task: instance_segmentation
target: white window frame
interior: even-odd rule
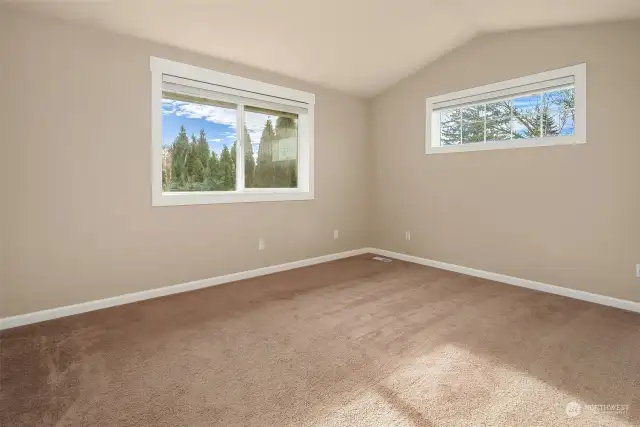
[[[586,63],[576,65],[486,85],[428,98],[426,102],[426,123],[425,136],[426,154],[448,153],[546,146],[583,144],[587,142],[586,125],[586,110],[587,106],[586,89]],[[573,134],[538,138],[471,143],[440,146],[440,113],[434,110],[434,105],[448,103],[452,105],[467,105],[471,102],[483,103],[495,98],[497,93],[510,93],[514,96],[521,94],[531,93],[530,91],[514,92],[515,89],[526,86],[538,90],[544,90],[545,82],[573,77],[575,100],[574,111],[575,117]]]
[[[151,116],[152,120],[151,173],[152,206],[165,206],[252,202],[310,200],[314,198],[314,163],[313,159],[314,135],[314,113],[315,95],[310,93],[197,67],[182,63],[155,57],[150,57],[151,81]],[[244,188],[244,132],[237,129],[236,162],[236,191],[168,192],[164,192],[162,184],[162,92],[164,75],[191,81],[188,87],[199,88],[215,86],[216,92],[247,99],[247,105],[258,106],[268,103],[303,109],[307,112],[298,116],[298,147],[297,188]],[[244,123],[244,104],[239,104],[237,123]]]

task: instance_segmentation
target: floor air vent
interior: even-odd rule
[[[392,259],[382,257],[378,256],[376,256],[372,258],[374,260],[387,263],[392,262]]]

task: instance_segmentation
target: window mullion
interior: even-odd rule
[[[245,139],[244,130],[244,104],[238,104],[236,118],[236,169],[236,191],[241,192],[245,190],[245,176],[244,169],[245,165],[244,160],[244,137]]]

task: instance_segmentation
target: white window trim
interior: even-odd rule
[[[314,198],[314,113],[315,95],[310,93],[193,66],[186,64],[155,57],[150,57],[151,81],[151,114],[152,118],[151,173],[152,206],[170,206],[226,203],[310,200]],[[181,192],[164,192],[162,184],[162,95],[163,75],[169,75],[217,86],[218,91],[232,95],[250,98],[257,104],[264,100],[306,109],[307,113],[300,116],[298,123],[298,188],[242,188],[238,185],[235,191]],[[241,140],[244,136],[242,132],[238,132],[239,140],[236,149],[236,183],[244,182],[244,145]],[[238,122],[242,123],[243,108],[238,108]]]
[[[583,144],[587,142],[586,124],[586,110],[587,106],[586,89],[586,63],[576,65],[491,84],[427,98],[426,103],[426,111],[425,142],[426,154],[450,153],[502,149],[564,145]],[[502,141],[473,143],[443,146],[432,146],[432,141],[439,138],[439,126],[432,126],[434,116],[433,105],[458,99],[472,97],[525,85],[534,85],[545,81],[563,78],[573,76],[575,92],[575,125],[574,134],[570,135],[538,138]]]

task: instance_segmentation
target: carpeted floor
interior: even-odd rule
[[[0,426],[278,426],[621,426],[640,425],[640,315],[403,262],[379,263],[367,255],[296,270],[6,331],[1,336]]]

